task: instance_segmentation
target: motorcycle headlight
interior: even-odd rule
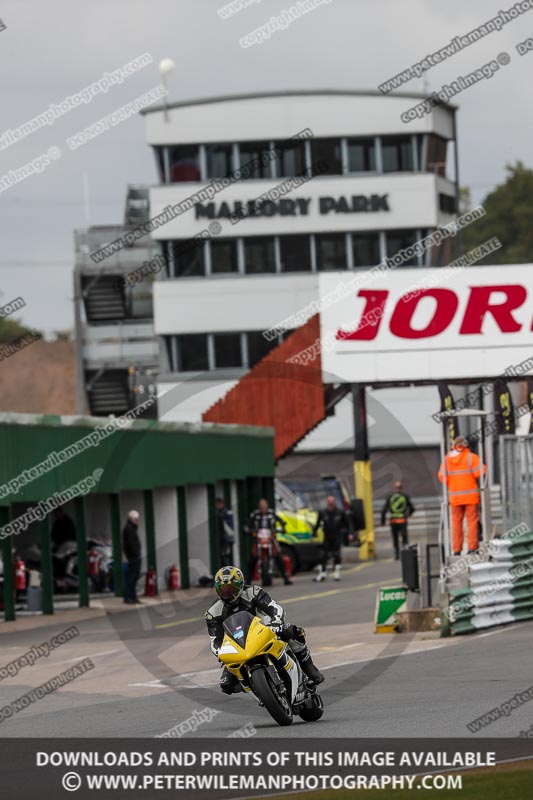
[[[220,654],[225,654],[238,653],[238,649],[232,645],[231,644],[227,644],[222,646],[221,646],[218,652]]]

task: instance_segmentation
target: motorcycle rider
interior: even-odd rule
[[[321,525],[324,533],[324,545],[322,561],[319,574],[313,579],[318,582],[327,579],[327,564],[331,553],[334,560],[334,570],[333,577],[335,581],[340,581],[341,557],[341,547],[344,535],[352,530],[348,516],[344,510],[337,507],[336,498],[332,495],[328,495],[326,499],[326,508],[319,511],[313,530],[314,536]]]
[[[241,570],[234,566],[226,566],[219,569],[215,576],[214,585],[218,599],[207,611],[205,615],[211,650],[216,657],[224,637],[223,623],[229,616],[240,611],[247,611],[259,617],[275,631],[280,639],[289,643],[292,650],[299,663],[303,673],[315,684],[321,684],[325,678],[313,662],[305,637],[305,630],[298,626],[285,623],[285,610],[269,596],[260,586],[245,584],[244,576]],[[243,690],[238,680],[224,667],[220,680],[220,688],[227,695]]]
[[[256,545],[257,531],[261,529],[268,529],[271,531],[273,543],[273,555],[280,573],[283,578],[285,585],[292,585],[293,582],[287,576],[283,559],[277,545],[276,538],[276,524],[280,525],[285,532],[285,521],[268,506],[268,501],[264,498],[260,498],[258,505],[258,509],[252,512],[245,527],[246,532],[252,532],[254,539],[252,550],[247,566],[248,578],[249,583],[251,583],[257,557],[257,549]]]

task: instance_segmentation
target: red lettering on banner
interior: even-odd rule
[[[366,302],[360,322],[356,330],[350,331],[337,330],[336,340],[372,340],[376,338],[383,315],[385,305],[389,292],[385,290],[359,290],[358,296],[364,298]]]
[[[458,305],[458,299],[454,291],[447,289],[437,288],[423,290],[415,297],[406,296],[407,299],[400,298],[395,308],[390,321],[390,329],[392,334],[400,338],[411,339],[427,338],[438,335],[446,329],[455,315]],[[412,327],[412,318],[421,299],[427,297],[432,297],[437,301],[432,318],[423,329],[416,329]]]
[[[443,333],[454,319],[459,305],[459,296],[454,290],[445,288],[431,288],[407,293],[398,299],[389,323],[390,331],[394,336],[403,339],[418,339],[434,337]],[[463,335],[470,334],[482,334],[482,327],[487,313],[491,315],[502,333],[516,333],[522,329],[522,324],[515,319],[513,312],[523,304],[528,295],[527,289],[520,284],[510,285],[478,286],[471,287],[459,333]],[[370,341],[376,339],[384,314],[389,291],[385,290],[363,290],[358,290],[357,297],[365,299],[365,306],[357,327],[349,331],[339,329],[336,334],[336,340],[355,341]],[[413,317],[420,301],[427,297],[433,298],[436,302],[431,320],[421,329],[414,328],[412,324]],[[504,301],[492,302],[492,295],[498,292],[505,294]]]
[[[522,326],[513,316],[512,311],[521,306],[527,297],[527,291],[522,285],[499,285],[495,286],[470,287],[470,296],[466,307],[463,321],[460,330],[460,334],[481,334],[483,322],[486,314],[490,312],[500,329],[504,333],[513,333],[521,330]],[[490,304],[491,296],[493,292],[502,292],[508,297],[504,302]]]

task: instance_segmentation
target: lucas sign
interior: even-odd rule
[[[375,613],[375,633],[390,633],[396,631],[396,613],[406,610],[407,592],[406,588],[392,587],[381,587],[377,594]]]
[[[361,273],[332,273],[321,275],[319,281],[322,358],[323,373],[344,382],[376,383],[394,381],[491,378],[504,373],[510,366],[533,356],[533,265],[416,269],[390,269],[379,274]]]

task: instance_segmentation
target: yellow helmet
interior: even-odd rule
[[[219,599],[225,603],[232,604],[238,602],[244,587],[244,576],[241,570],[234,566],[226,566],[219,569],[215,575],[214,584],[215,590]]]

